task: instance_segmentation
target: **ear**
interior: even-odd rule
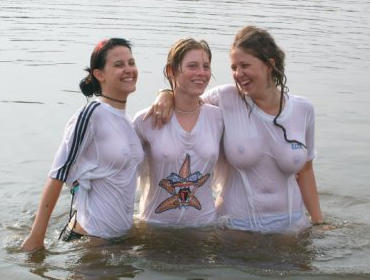
[[[275,67],[275,59],[271,58],[269,58],[268,61],[268,66],[270,71],[274,69]]]
[[[104,81],[105,79],[103,71],[99,69],[94,69],[93,71],[93,75],[100,83]]]

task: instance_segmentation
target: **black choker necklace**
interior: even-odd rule
[[[100,95],[105,98],[119,103],[124,104],[126,103],[126,100],[121,100],[110,97],[102,94]]]

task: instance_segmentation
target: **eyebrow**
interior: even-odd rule
[[[205,63],[210,64],[210,62],[208,61],[203,62],[195,61],[190,61],[186,62],[186,64],[197,63],[197,64],[200,63]]]
[[[119,62],[123,62],[125,60],[119,59],[115,60],[114,59],[113,63]],[[129,58],[128,61],[135,61],[135,59],[133,58]]]

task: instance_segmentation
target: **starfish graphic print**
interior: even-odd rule
[[[186,153],[186,157],[178,173],[172,173],[167,177],[159,182],[159,186],[166,190],[171,196],[159,204],[159,205],[154,212],[158,214],[168,210],[183,207],[193,207],[201,211],[201,205],[198,199],[194,194],[196,190],[204,184],[210,176],[210,174],[203,175],[198,171],[191,174],[190,165],[190,155]]]

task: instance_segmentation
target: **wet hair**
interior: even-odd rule
[[[79,86],[82,93],[87,97],[92,97],[93,95],[100,96],[101,94],[101,87],[99,81],[94,77],[93,73],[94,69],[98,69],[102,70],[106,63],[107,52],[117,46],[121,46],[126,47],[131,51],[131,44],[128,40],[120,38],[112,38],[108,40],[103,40],[98,43],[95,47],[91,55],[90,60],[90,67],[84,68],[88,73],[88,75],[80,81]]]
[[[273,38],[266,30],[253,26],[247,26],[243,28],[236,34],[231,50],[238,48],[251,55],[259,59],[272,69],[271,76],[275,86],[280,89],[280,93],[279,110],[273,121],[274,125],[275,125],[282,129],[285,141],[289,143],[295,143],[301,145],[306,148],[304,144],[296,140],[287,138],[287,133],[285,127],[278,123],[277,120],[282,111],[282,108],[284,96],[289,90],[286,85],[287,79],[285,73],[285,55],[284,53],[275,42]],[[240,95],[243,99],[245,101],[240,89],[239,85],[236,85]],[[270,59],[274,59],[274,63],[271,63]]]
[[[212,54],[209,46],[207,42],[203,40],[198,41],[192,38],[184,38],[186,39],[181,39],[174,44],[170,49],[167,58],[167,62],[164,68],[164,75],[169,82],[171,87],[172,91],[174,90],[176,85],[175,81],[173,77],[175,71],[180,70],[180,66],[183,59],[188,51],[192,50],[197,49],[203,50],[208,56],[210,63],[212,58]]]

